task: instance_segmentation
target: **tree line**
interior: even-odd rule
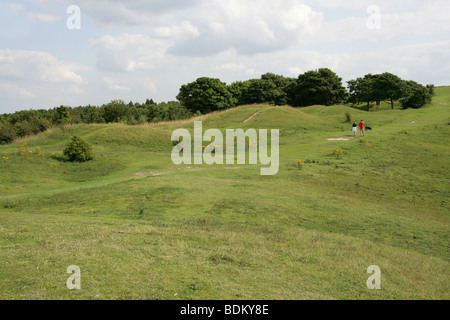
[[[154,122],[178,120],[191,118],[194,114],[178,101],[173,101],[157,103],[151,99],[147,99],[145,103],[126,103],[122,100],[114,100],[101,106],[91,106],[93,105],[73,107],[62,106],[47,110],[42,109],[38,110],[25,110],[16,112],[12,114],[6,114],[0,115],[0,144],[11,143],[14,139],[27,136],[45,131],[51,127],[70,124],[82,124],[123,123],[131,125],[137,125]]]
[[[378,105],[383,101],[389,102],[393,108],[396,101],[401,103],[402,108],[420,108],[431,101],[434,90],[434,85],[423,86],[414,81],[406,81],[391,73],[387,73],[373,75],[369,74],[363,77],[348,81],[348,89],[343,86],[342,79],[336,73],[326,67],[301,74],[296,79],[270,73],[263,74],[260,79],[255,79],[234,82],[229,85],[215,78],[202,77],[191,83],[181,86],[177,99],[191,111],[207,113],[240,105],[264,103],[279,105],[290,105],[296,107],[302,107],[314,105],[324,105],[328,106],[343,103],[361,104],[366,102],[368,107],[374,102]]]
[[[9,114],[0,115],[0,143],[9,143],[18,137],[23,137],[45,131],[52,126],[71,124],[113,123],[119,122],[134,125],[155,122],[187,119],[197,115],[230,108],[240,105],[257,104],[290,105],[296,107],[304,107],[312,105],[324,105],[328,106],[342,103],[367,104],[368,109],[371,103],[380,104],[382,100],[389,102],[394,109],[394,102],[400,101],[402,108],[420,108],[431,101],[434,90],[434,85],[424,86],[413,81],[406,81],[391,73],[371,74],[347,82],[348,89],[343,86],[342,79],[328,67],[301,73],[296,79],[270,73],[263,74],[260,78],[234,82],[228,85],[217,78],[202,77],[193,82],[181,86],[176,101],[157,103],[148,98],[145,103],[126,103],[122,100],[114,100],[101,106],[86,106],[72,107],[62,106],[47,110],[24,110]]]

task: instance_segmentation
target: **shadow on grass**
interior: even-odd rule
[[[54,160],[59,161],[57,162],[67,163],[71,162],[68,158],[62,155],[51,155],[51,158]]]

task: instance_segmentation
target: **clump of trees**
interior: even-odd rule
[[[335,105],[341,103],[351,103],[356,104],[367,103],[368,108],[374,101],[378,105],[383,101],[389,102],[393,110],[395,102],[400,102],[403,108],[419,108],[430,102],[434,91],[434,85],[423,86],[413,81],[406,81],[391,73],[375,74],[377,75],[368,74],[363,77],[348,81],[348,88],[344,87],[341,77],[327,67],[316,70],[312,70],[299,75],[296,79],[270,73],[263,74],[260,79],[254,79],[234,82],[228,85],[215,78],[202,77],[191,83],[182,86],[177,99],[192,112],[199,112],[206,113],[240,105],[264,103],[278,105],[291,105],[295,107],[304,107],[314,105]]]
[[[379,105],[382,100],[390,103],[392,109],[394,109],[394,104],[396,101],[400,101],[402,108],[420,108],[431,102],[432,96],[434,93],[434,85],[429,85],[426,87],[413,81],[406,81],[395,75],[390,73],[383,73],[374,75],[368,74],[363,77],[348,81],[349,96],[348,101],[352,103],[367,103],[368,109],[372,101]]]
[[[342,78],[338,77],[334,72],[327,68],[323,68],[313,71],[309,71],[301,75],[297,78],[291,78],[271,73],[263,74],[260,79],[252,79],[244,81],[238,81],[227,85],[218,79],[202,77],[191,83],[182,86],[177,99],[187,107],[190,111],[195,112],[199,111],[203,113],[215,111],[240,105],[265,103],[277,105],[285,105],[287,104],[298,107],[302,107],[316,104],[331,105],[345,101],[347,97],[346,90],[342,83]]]

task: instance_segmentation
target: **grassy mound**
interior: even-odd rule
[[[244,106],[184,121],[137,126],[113,125],[84,125],[55,128],[44,133],[0,147],[0,253],[1,299],[449,299],[449,226],[448,201],[450,194],[449,173],[450,87],[436,88],[437,94],[432,105],[420,110],[387,110],[368,112],[343,106],[315,106],[301,109],[260,105]],[[203,128],[256,128],[280,128],[280,170],[276,176],[260,176],[260,165],[203,165],[175,166],[171,161],[171,132],[178,128],[192,129],[194,120],[203,121]],[[70,163],[61,155],[65,145],[74,134],[91,143],[97,158],[85,163]],[[382,270],[382,290],[371,291],[366,288],[367,268],[377,264]],[[357,121],[364,119],[372,128],[364,138],[353,138],[350,124],[345,122],[346,111]],[[69,291],[65,284],[68,277],[66,270],[71,264],[81,267],[82,291]],[[305,164],[299,168],[296,163],[300,158]]]

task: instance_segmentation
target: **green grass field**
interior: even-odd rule
[[[59,128],[0,147],[0,299],[286,299],[449,299],[449,243],[450,87],[437,88],[433,104],[419,110],[382,110],[370,113],[345,106],[316,106],[300,109],[259,105],[240,107],[184,121],[137,126],[115,125],[82,125]],[[202,120],[204,128],[280,129],[280,170],[276,176],[260,176],[261,165],[174,165],[171,160],[171,132],[178,128],[193,129],[193,120]],[[85,163],[64,162],[62,151],[72,135],[78,135],[93,145],[96,159]],[[350,124],[344,122],[347,110],[355,121],[363,119],[373,130],[367,131],[365,139],[353,138]],[[81,268],[81,290],[68,290],[66,268],[75,264]],[[381,290],[369,290],[365,284],[370,275],[366,271],[371,264],[379,266],[382,273]],[[331,155],[331,149],[341,149],[343,154]],[[306,163],[300,169],[295,165],[300,158]]]

